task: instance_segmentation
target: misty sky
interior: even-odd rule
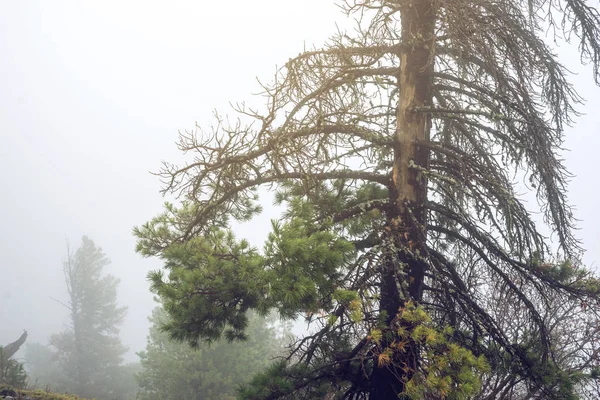
[[[0,0],[0,345],[16,339],[25,328],[30,332],[29,342],[46,342],[50,334],[59,332],[67,321],[65,308],[51,298],[66,300],[62,267],[68,238],[73,249],[79,247],[81,235],[89,235],[113,261],[106,271],[121,278],[119,302],[130,307],[122,332],[123,343],[131,348],[128,359],[145,347],[148,324],[146,319],[154,305],[145,277],[149,270],[161,266],[158,260],[143,259],[135,253],[132,226],[142,224],[161,210],[160,182],[147,172],[159,169],[161,160],[181,160],[174,144],[178,130],[191,129],[196,122],[208,126],[214,108],[227,112],[229,101],[261,102],[250,95],[260,90],[255,77],[269,82],[277,67],[313,43],[319,45],[336,29],[334,22],[344,19],[332,1],[320,0],[232,0],[228,1],[54,0]],[[566,48],[559,51],[565,64],[579,74],[571,79],[579,93],[589,101],[578,110],[585,112],[568,131],[564,155],[568,169],[575,175],[570,186],[570,200],[580,221],[578,236],[584,243],[586,264],[599,266],[600,215],[598,211],[600,142],[600,89],[593,84],[591,69],[579,67],[576,51]],[[269,227],[268,216],[241,231],[238,235],[256,238]]]

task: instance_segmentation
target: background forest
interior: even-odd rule
[[[146,350],[138,353],[139,363],[124,363],[123,356],[126,351],[119,338],[119,328],[127,310],[117,305],[116,291],[119,281],[112,276],[103,273],[103,268],[110,263],[105,254],[85,235],[79,248],[73,253],[68,249],[63,268],[69,302],[63,305],[70,310],[70,319],[64,331],[50,336],[48,345],[37,343],[26,343],[26,332],[15,342],[0,350],[0,384],[17,389],[41,389],[40,396],[44,392],[69,393],[90,399],[198,399],[234,399],[237,388],[268,366],[276,356],[282,355],[290,333],[276,319],[253,316],[248,327],[248,340],[243,343],[220,342],[211,344],[203,343],[193,348],[186,344],[172,340],[161,328],[168,320],[162,308],[156,307],[150,319],[151,325]],[[23,358],[11,358],[22,345],[24,349]]]

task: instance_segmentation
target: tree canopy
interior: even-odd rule
[[[139,253],[164,258],[166,271],[152,273],[153,289],[163,301],[171,320],[164,328],[175,338],[190,341],[245,338],[248,310],[277,311],[285,318],[305,317],[319,328],[298,340],[285,363],[278,363],[250,383],[242,398],[368,398],[372,399],[445,397],[462,399],[480,392],[482,379],[510,364],[510,372],[544,398],[561,398],[574,391],[569,370],[557,360],[557,339],[547,315],[553,298],[596,308],[600,281],[577,262],[581,250],[574,234],[574,218],[565,194],[568,175],[559,156],[566,129],[580,100],[549,42],[578,41],[582,61],[592,63],[596,83],[600,82],[600,13],[583,0],[350,0],[343,3],[344,10],[358,21],[354,31],[335,34],[323,49],[307,51],[289,60],[271,83],[262,85],[266,106],[263,111],[237,105],[238,120],[218,116],[213,128],[181,133],[178,148],[194,157],[184,165],[165,163],[159,174],[164,180],[163,193],[176,195],[181,204],[167,204],[164,212],[136,230]],[[261,214],[258,188],[269,189],[286,212],[275,222],[262,252],[233,237],[229,222],[249,220]],[[498,292],[509,299],[528,328],[526,336],[510,333],[495,309]],[[526,189],[535,194],[539,207],[526,203],[518,193]],[[560,385],[549,381],[550,371],[565,373]],[[524,350],[524,344],[536,343],[535,352]],[[551,229],[553,241],[544,236],[544,229]],[[539,222],[533,215],[539,211],[544,218]]]

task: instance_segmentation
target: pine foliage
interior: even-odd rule
[[[384,398],[426,396],[463,399],[487,381],[495,394],[524,383],[527,394],[560,399],[577,385],[557,385],[546,377],[585,374],[598,362],[582,347],[577,354],[586,359],[576,370],[558,360],[558,343],[548,316],[550,298],[598,309],[599,280],[577,262],[581,248],[573,234],[574,218],[566,198],[568,175],[559,156],[565,130],[580,100],[567,79],[568,74],[544,38],[549,26],[554,40],[578,40],[581,59],[592,63],[596,82],[600,82],[600,13],[583,0],[396,0],[345,1],[343,8],[358,21],[354,32],[339,32],[321,49],[302,53],[288,61],[271,84],[263,85],[266,106],[263,112],[237,105],[238,121],[219,116],[212,129],[181,133],[179,148],[194,157],[182,166],[165,163],[159,174],[164,180],[164,192],[180,198],[181,206],[167,204],[165,212],[136,230],[139,253],[164,258],[166,270],[152,273],[153,290],[164,300],[167,312],[174,318],[166,328],[174,338],[189,340],[243,339],[249,309],[264,313],[273,308],[287,318],[302,316],[315,324],[315,331],[298,340],[287,359],[256,378],[242,398]],[[272,224],[272,232],[261,252],[234,238],[228,225],[231,220],[246,221],[260,214],[258,187],[268,188],[287,212]],[[525,337],[510,329],[494,310],[498,293],[507,297],[529,331]],[[488,377],[509,366],[517,381],[490,383]],[[515,178],[522,179],[537,198],[539,209],[526,203],[518,193],[524,189]],[[538,227],[532,213],[539,212],[554,236],[557,249]],[[190,259],[178,253],[187,246],[202,248],[201,257]],[[536,368],[522,345],[534,341]],[[414,306],[422,324],[406,318],[406,310]],[[458,373],[446,373],[447,362]],[[431,351],[426,339],[438,343]]]

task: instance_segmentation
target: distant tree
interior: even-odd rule
[[[119,336],[119,326],[122,322],[126,313],[126,307],[117,306],[117,286],[119,282],[114,276],[103,274],[103,269],[109,262],[101,248],[97,247],[92,240],[83,235],[81,245],[74,254],[69,251],[63,269],[67,288],[68,300],[66,305],[70,311],[70,323],[67,330],[51,336],[50,343],[54,349],[57,362],[62,375],[66,380],[60,384],[68,391],[84,397],[103,399],[112,398],[112,382],[117,378],[123,355],[127,350],[121,343]]]
[[[154,310],[150,321],[152,322],[146,350],[138,353],[141,361],[142,370],[137,376],[140,387],[139,400],[176,400],[180,399],[193,400],[223,400],[235,398],[236,390],[240,384],[245,383],[255,374],[261,371],[273,362],[274,357],[283,353],[283,337],[270,320],[253,315],[250,319],[247,331],[248,341],[241,343],[231,343],[224,340],[208,343],[200,343],[193,349],[188,344],[172,340],[161,328],[169,319],[161,307]]]
[[[264,112],[238,105],[240,120],[218,116],[212,130],[181,133],[179,146],[192,160],[179,166],[166,163],[160,174],[165,183],[164,192],[181,198],[181,205],[167,204],[166,211],[135,231],[140,253],[165,259],[165,270],[152,274],[153,287],[172,319],[167,328],[174,338],[190,340],[245,337],[248,311],[276,309],[283,317],[317,320],[318,331],[299,340],[286,362],[256,378],[242,395],[252,399],[341,397],[354,399],[431,398],[467,398],[480,392],[482,376],[507,363],[515,367],[510,372],[536,390],[538,398],[563,398],[574,391],[551,378],[571,371],[557,360],[559,343],[547,318],[549,294],[589,305],[598,302],[600,280],[576,262],[581,250],[573,232],[574,219],[566,197],[568,175],[559,156],[565,129],[579,100],[545,35],[551,33],[550,39],[578,41],[581,58],[592,63],[596,82],[600,81],[600,12],[584,0],[347,0],[343,7],[359,21],[354,31],[336,34],[323,49],[307,51],[288,61],[264,89],[266,105]],[[262,252],[230,236],[230,220],[246,221],[259,214],[258,188],[270,188],[287,212],[276,222]],[[528,335],[537,347],[533,353],[518,345],[489,305],[499,286],[528,323]],[[187,260],[179,255],[187,245],[200,247],[202,256]],[[539,208],[519,195],[529,187],[537,197]],[[486,278],[480,285],[470,285],[471,270]],[[552,243],[538,227],[545,223],[556,239]],[[560,267],[559,259],[570,259],[569,267]],[[543,223],[531,216],[535,211],[544,216]]]

